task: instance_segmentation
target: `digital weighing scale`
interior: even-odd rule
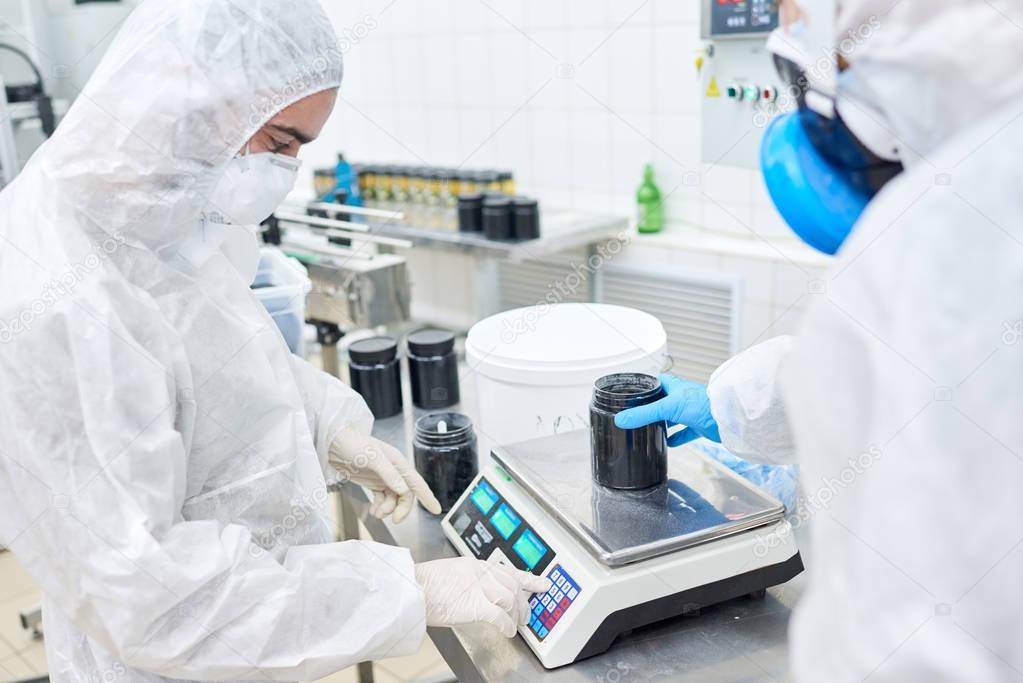
[[[723,601],[758,592],[791,579],[804,569],[781,503],[690,446],[671,449],[667,484],[640,491],[622,491],[603,488],[592,482],[588,429],[495,448],[486,464],[441,523],[445,534],[462,555],[506,564],[550,578],[554,585],[547,594],[531,596],[531,622],[518,630],[545,668],[554,668],[605,652],[619,635],[630,630]]]

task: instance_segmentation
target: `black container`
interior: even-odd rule
[[[351,387],[361,395],[376,418],[386,418],[401,413],[403,405],[402,399],[400,365],[397,355],[397,343],[392,337],[380,336],[354,342],[348,349]]]
[[[513,232],[516,240],[526,240],[539,238],[540,234],[539,217],[539,209],[537,200],[525,197],[518,197],[513,200]]]
[[[407,337],[407,354],[413,404],[420,408],[432,410],[453,406],[460,401],[460,391],[457,356],[454,349],[454,333],[445,330],[435,329],[425,329],[410,333]]]
[[[483,195],[477,192],[460,194],[458,198],[458,227],[460,232],[481,232],[483,228],[483,218],[482,214],[483,204]]]
[[[483,203],[482,216],[483,233],[487,239],[496,240],[508,240],[513,238],[512,207],[511,200],[505,196],[494,195],[486,197]]]
[[[440,412],[423,416],[416,421],[413,446],[415,467],[428,484],[440,503],[443,512],[448,512],[478,473],[477,440],[471,420],[462,414],[450,412]],[[440,431],[442,422],[446,431]]]
[[[620,373],[602,377],[595,382],[590,411],[590,430],[592,473],[595,481],[605,487],[629,490],[643,489],[665,483],[667,476],[667,457],[666,424],[662,421],[637,429],[626,430],[615,427],[614,416],[622,410],[651,403],[666,395],[660,381],[652,376],[635,373]]]

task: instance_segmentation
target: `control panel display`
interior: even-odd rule
[[[521,520],[518,516],[506,503],[502,503],[490,519],[491,522],[503,539],[507,540],[511,537],[521,524]]]
[[[705,11],[709,12],[709,29],[709,37],[724,37],[736,35],[768,33],[778,26],[778,12],[776,0],[705,0]]]
[[[476,558],[486,560],[498,550],[517,568],[540,575],[554,558],[554,552],[540,536],[497,491],[486,479],[481,477],[478,484],[451,516],[451,526]]]
[[[526,529],[513,546],[513,550],[523,561],[530,571],[534,568],[547,553],[548,549],[531,530]]]
[[[497,493],[487,481],[483,479],[480,484],[472,491],[471,498],[473,502],[483,514],[488,514],[499,498]]]
[[[556,565],[548,576],[553,584],[547,593],[533,595],[529,603],[532,610],[529,627],[539,640],[543,640],[550,633],[579,595],[581,588],[564,569],[561,565]]]

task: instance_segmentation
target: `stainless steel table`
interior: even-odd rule
[[[628,229],[627,217],[556,208],[543,208],[541,218],[541,236],[536,239],[519,242],[489,240],[477,233],[466,233],[451,229],[442,229],[408,224],[395,221],[372,221],[368,223],[372,235],[408,240],[415,246],[438,248],[473,254],[484,257],[517,261],[540,258],[564,251],[584,247],[599,242],[615,238],[619,233]]]
[[[532,683],[541,679],[553,683],[617,683],[627,681],[664,681],[702,683],[748,681],[790,681],[788,670],[787,630],[790,611],[804,587],[805,573],[786,584],[770,589],[764,599],[744,598],[703,610],[701,614],[685,616],[640,629],[620,639],[607,653],[569,666],[546,671],[520,638],[506,639],[490,627],[429,628],[427,633],[460,682]],[[368,514],[368,501],[363,489],[347,484],[344,499],[375,541],[409,548],[416,562],[457,555],[440,529],[440,519],[417,507],[401,525],[375,519]],[[405,414],[377,422],[373,434],[410,454],[414,419],[427,412],[407,408]],[[472,413],[464,407],[454,407],[454,411]],[[799,531],[796,538],[805,546],[805,539]]]

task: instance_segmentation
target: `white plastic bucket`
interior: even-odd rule
[[[312,285],[305,268],[300,262],[287,256],[277,248],[265,247],[260,249],[260,262],[253,283],[253,292],[273,318],[293,354],[304,356],[304,334],[306,299]]]
[[[620,306],[572,303],[536,306],[512,310],[484,319],[472,327],[466,341],[466,360],[475,384],[478,406],[477,430],[481,441],[490,447],[588,427],[589,404],[594,381],[603,375],[619,372],[639,372],[656,375],[666,366],[666,333],[660,321],[647,313]]]

